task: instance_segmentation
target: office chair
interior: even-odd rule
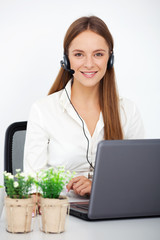
[[[11,124],[7,129],[5,135],[4,154],[4,170],[13,174],[16,174],[15,170],[17,169],[21,169],[23,172],[23,157],[24,147],[26,132],[27,122],[25,121],[23,122],[16,122]]]

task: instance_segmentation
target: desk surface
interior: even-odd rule
[[[6,240],[48,240],[52,239],[57,240],[105,240],[109,239],[110,240],[122,240],[120,239],[127,240],[160,240],[160,218],[145,218],[135,219],[113,220],[99,221],[93,222],[89,222],[70,216],[67,217],[66,227],[66,231],[64,233],[56,234],[48,234],[44,233],[39,230],[39,217],[34,218],[34,227],[32,232],[24,234],[14,234],[6,232],[5,223],[5,216],[4,211],[0,220],[0,235],[1,239]]]

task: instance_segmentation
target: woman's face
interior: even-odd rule
[[[77,81],[83,85],[87,87],[92,87],[98,84],[103,77],[107,69],[107,64],[109,57],[109,49],[107,44],[104,38],[90,30],[86,30],[78,35],[77,37],[73,39],[69,47],[69,52],[68,57],[69,55],[70,65],[71,69],[74,69],[75,73],[74,74],[74,81]]]

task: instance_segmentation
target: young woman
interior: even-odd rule
[[[28,122],[24,158],[24,168],[26,172],[34,171],[51,166],[65,165],[66,170],[75,171],[77,176],[71,180],[67,186],[69,192],[72,189],[76,194],[82,195],[90,194],[92,181],[89,176],[93,170],[95,162],[95,156],[98,142],[102,140],[129,139],[136,139],[144,137],[144,131],[142,122],[138,111],[135,105],[131,101],[119,97],[117,93],[114,70],[114,52],[113,39],[105,23],[97,17],[93,16],[89,17],[84,17],[80,18],[71,24],[65,36],[64,43],[64,58],[61,62],[61,69],[49,92],[49,95],[33,104]]]

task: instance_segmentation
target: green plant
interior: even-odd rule
[[[66,172],[64,168],[65,167],[61,167],[55,168],[51,167],[46,170],[42,170],[38,173],[37,177],[37,181],[35,181],[36,185],[40,188],[41,192],[43,198],[58,198],[64,187],[73,177],[75,173],[72,173],[72,174],[68,171]]]
[[[5,186],[0,185],[0,188],[3,188]]]
[[[30,197],[30,193],[32,186],[34,183],[35,179],[34,177],[30,175],[26,175],[25,173],[21,172],[21,170],[20,169],[16,169],[16,174],[14,175],[5,171],[4,174],[4,183],[6,192],[8,197],[12,198],[16,198],[20,199],[24,198],[28,198]]]

